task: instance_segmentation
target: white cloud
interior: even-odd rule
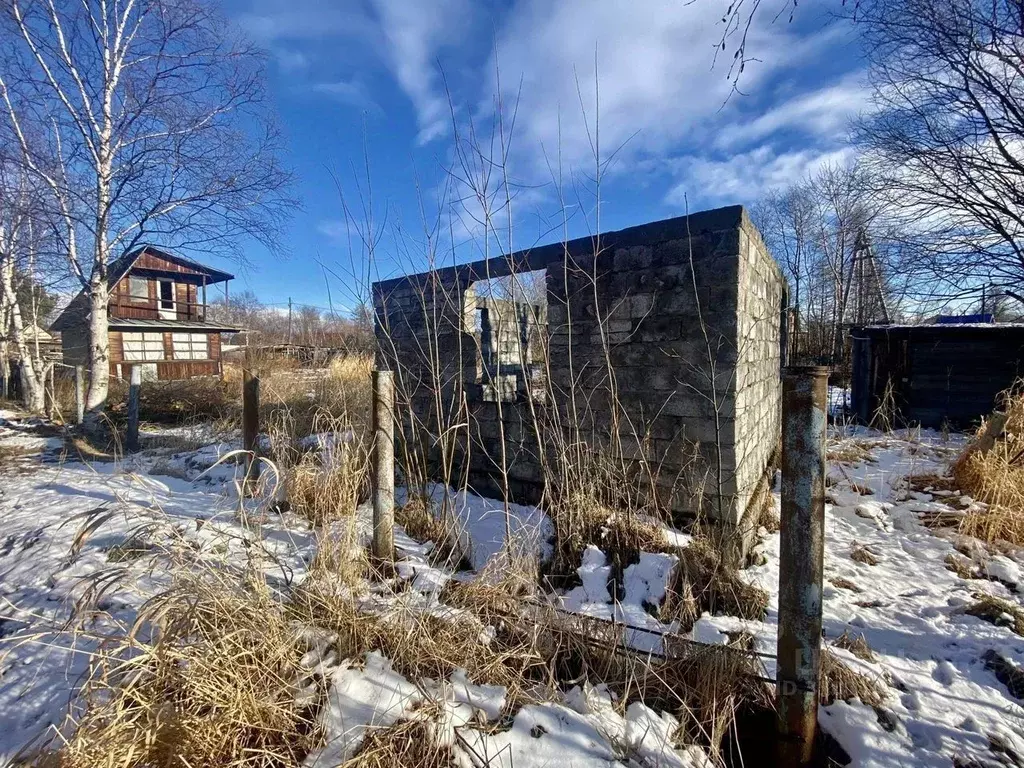
[[[289,73],[296,72],[306,69],[309,65],[309,59],[303,52],[284,48],[281,48],[274,51],[274,55],[279,67],[284,71]]]
[[[237,17],[236,22],[254,39],[264,44],[287,40],[313,40],[342,36],[352,39],[372,39],[377,33],[376,24],[372,17],[360,3],[344,3],[340,2],[324,3],[317,0],[254,0],[250,9]]]
[[[329,240],[336,244],[340,244],[347,243],[351,240],[357,240],[359,236],[358,228],[349,220],[344,218],[338,218],[336,219],[325,219],[318,222],[316,228],[318,232]]]
[[[687,3],[676,0],[649,0],[642,4],[588,0],[519,0],[498,35],[497,64],[501,73],[505,103],[511,101],[522,80],[522,95],[518,113],[519,142],[535,152],[542,144],[551,156],[560,148],[563,160],[577,166],[593,164],[591,142],[582,116],[581,102],[588,115],[591,138],[595,133],[595,85],[599,87],[601,153],[604,158],[628,141],[627,155],[662,153],[684,143],[711,141],[717,126],[736,115],[736,104],[747,97],[733,94],[727,60],[714,66],[715,44],[721,36],[721,8],[710,2]],[[790,24],[771,24],[771,14],[760,14],[749,34],[751,48],[765,52],[765,61],[748,65],[741,84],[746,92],[757,91],[770,76],[819,51],[831,31],[801,37]],[[495,65],[492,61],[484,72],[492,90]]]
[[[797,95],[764,112],[754,120],[729,122],[716,136],[716,146],[723,148],[733,147],[768,138],[781,131],[796,131],[813,137],[833,139],[847,134],[850,120],[870,107],[870,90],[865,81],[863,73],[852,73],[834,85]]]
[[[828,164],[843,164],[853,157],[854,151],[850,147],[827,151],[807,149],[778,153],[768,146],[761,146],[750,151],[731,155],[727,159],[715,160],[702,156],[687,156],[673,160],[675,175],[680,180],[667,192],[666,203],[682,209],[687,201],[692,206],[695,200],[710,203],[739,203],[750,205],[771,189],[788,187]]]
[[[378,112],[382,111],[362,83],[356,80],[336,80],[338,81],[317,83],[312,86],[313,91],[329,96],[341,103],[363,110]]]
[[[448,124],[448,108],[436,59],[444,47],[460,42],[470,20],[471,10],[468,0],[438,0],[434,2],[425,2],[402,0],[373,0],[387,50],[386,57],[395,78],[416,109],[419,132],[418,139],[421,145],[445,134]]]

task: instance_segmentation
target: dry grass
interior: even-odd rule
[[[327,451],[311,451],[301,455],[296,462],[282,469],[284,489],[291,510],[307,519],[315,526],[322,526],[342,517],[353,514],[357,506],[368,494],[368,452],[362,444],[349,443],[335,446]]]
[[[821,649],[821,667],[819,689],[819,700],[822,705],[827,705],[839,700],[859,699],[863,703],[873,707],[881,707],[887,699],[885,687],[879,682],[863,674],[856,672],[844,663],[833,653],[826,648]]]
[[[389,727],[370,730],[357,753],[345,763],[346,768],[395,768],[408,765],[412,768],[460,768],[460,763],[456,761],[450,747],[437,744],[435,736],[436,728],[424,716],[423,712],[416,711],[417,719],[403,720]]]
[[[330,631],[336,638],[333,645],[340,658],[361,658],[367,651],[378,651],[387,657],[395,670],[412,680],[425,678],[446,679],[455,669],[464,668],[472,680],[506,686],[510,701],[526,700],[525,688],[532,681],[548,679],[546,662],[534,646],[509,635],[501,635],[489,644],[483,641],[485,625],[472,615],[456,611],[440,616],[395,606],[375,612],[360,609],[350,595],[338,589],[327,573],[327,578],[309,580],[295,591],[288,608],[289,615],[295,619]]]
[[[449,582],[441,596],[445,603],[469,610],[497,629],[499,642],[518,637],[523,644],[533,643],[551,672],[549,685],[567,687],[585,679],[607,685],[617,696],[622,706],[639,699],[654,708],[675,713],[681,724],[677,740],[682,743],[701,743],[717,753],[741,709],[765,711],[772,707],[771,693],[760,678],[765,672],[756,658],[744,652],[750,648],[750,636],[737,637],[729,646],[698,646],[683,642],[669,645],[666,659],[630,652],[622,646],[621,627],[598,619],[561,614],[544,605],[510,595],[497,587],[471,583]]]
[[[858,585],[850,580],[843,577],[830,578],[829,580],[832,585],[838,588],[859,593],[863,591]]]
[[[960,522],[960,532],[988,542],[1002,540],[1017,545],[1024,545],[1024,391],[1018,386],[1002,394],[1004,412],[1007,418],[1003,434],[997,438],[990,451],[978,450],[987,426],[982,424],[973,443],[967,446],[953,467],[953,475],[956,485],[965,493],[987,505],[984,509],[973,508]]]
[[[880,560],[871,550],[866,547],[855,542],[851,549],[850,558],[855,561],[870,566],[874,566],[879,564]]]
[[[62,768],[92,768],[96,766],[273,766],[298,764],[316,741],[314,712],[295,705],[295,684],[303,676],[299,662],[306,649],[275,597],[263,583],[234,576],[191,578],[180,572],[176,586],[146,603],[134,630],[121,640],[111,642],[94,656],[92,673],[79,698],[73,718],[76,727],[57,755]]]
[[[971,579],[978,578],[978,573],[977,568],[970,559],[950,553],[943,559],[947,569],[953,572],[959,577],[966,580]]]
[[[373,365],[373,357],[352,355],[332,362],[327,369],[289,369],[265,373],[257,368],[260,374],[261,424],[267,425],[266,431],[293,438],[302,437],[317,431],[319,422],[327,418],[336,422],[344,422],[357,435],[364,435],[368,428],[371,406],[370,375]],[[225,382],[232,381],[235,375],[240,379],[235,391],[241,392],[240,371],[236,374],[225,369]]]
[[[847,650],[857,657],[867,662],[875,662],[875,656],[863,635],[852,636],[848,630],[832,642],[833,646]]]
[[[1024,700],[1024,670],[995,650],[989,649],[983,655],[984,664],[1008,690],[1011,695],[1020,700]]]
[[[939,491],[952,494],[960,491],[956,481],[952,476],[933,473],[911,474],[907,478],[909,489],[917,492],[932,493]]]
[[[834,463],[852,465],[875,462],[873,451],[876,447],[885,444],[879,441],[868,440],[847,439],[829,446],[826,455],[828,463]]]
[[[1024,609],[1012,602],[983,593],[975,593],[974,602],[966,609],[966,613],[982,619],[998,626],[1007,626],[1018,635],[1024,637]]]
[[[435,548],[431,554],[431,561],[453,567],[467,565],[464,561],[464,556],[460,548],[459,537],[452,521],[443,519],[441,515],[437,514],[430,499],[421,495],[413,495],[401,506],[395,508],[395,521],[404,528],[405,532],[412,538],[420,542],[433,542]]]
[[[720,550],[711,540],[696,536],[688,546],[675,552],[680,557],[680,563],[673,576],[662,609],[663,619],[673,618],[679,620],[684,628],[689,628],[704,611],[735,616],[746,619],[763,620],[767,610],[769,597],[765,591],[742,580],[737,570],[724,561]]]
[[[148,381],[143,384],[140,390],[139,416],[142,421],[160,424],[183,424],[195,421],[231,421],[237,419],[240,412],[240,385],[236,390],[227,379],[222,380],[211,376],[184,380]],[[109,413],[115,422],[121,422],[127,418],[127,399],[129,384],[126,380],[111,379],[107,400]]]
[[[681,742],[703,744],[714,754],[720,753],[724,741],[736,727],[736,717],[741,710],[766,712],[773,708],[772,691],[756,677],[764,671],[753,658],[737,652],[735,647],[718,646],[701,649],[684,658],[667,662],[659,668],[655,667],[653,674],[678,700],[674,708],[669,706],[663,708],[674,710],[681,723]],[[735,642],[736,647],[746,645],[749,638],[741,637]]]

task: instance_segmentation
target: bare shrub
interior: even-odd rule
[[[181,380],[147,381],[140,388],[139,413],[140,420],[153,423],[177,425],[195,421],[220,421],[234,419],[236,412],[240,413],[240,385],[236,395],[227,381],[212,377],[199,377]],[[121,379],[111,379],[106,401],[112,416],[117,421],[127,418],[128,381]]]

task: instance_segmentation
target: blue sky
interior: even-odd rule
[[[715,45],[722,35],[720,0],[227,0],[227,15],[269,52],[269,91],[285,141],[285,161],[297,178],[294,194],[302,204],[285,233],[289,254],[282,260],[253,247],[250,269],[240,270],[233,290],[251,289],[269,303],[346,304],[366,275],[366,256],[356,235],[371,208],[378,237],[374,274],[387,277],[423,263],[427,240],[422,221],[442,225],[436,240],[445,260],[469,260],[483,255],[483,239],[464,185],[450,181],[455,131],[467,137],[471,123],[488,146],[497,105],[502,107],[506,132],[515,116],[506,162],[513,198],[512,241],[516,249],[559,239],[566,210],[570,237],[592,233],[597,221],[593,142],[598,125],[604,169],[600,191],[600,229],[605,231],[678,215],[721,205],[752,204],[769,189],[790,184],[827,161],[841,161],[851,153],[846,143],[850,118],[868,104],[854,26],[828,17],[841,6],[837,0],[803,0],[793,22],[766,3],[750,32],[750,61],[733,93],[728,68],[733,46],[714,64]],[[499,230],[488,244],[491,252],[509,239],[503,211]],[[560,159],[564,206],[554,184]],[[346,220],[343,198],[354,216]]]

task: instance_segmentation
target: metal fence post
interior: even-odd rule
[[[76,419],[76,424],[82,425],[84,421],[85,393],[85,385],[84,366],[77,365],[74,370]]]
[[[779,764],[785,768],[811,766],[813,758],[817,726],[822,618],[822,587],[824,544],[825,444],[828,400],[827,368],[815,366],[789,366],[783,378],[781,522],[779,604],[777,658],[777,705],[779,732]]]
[[[139,406],[141,383],[141,366],[133,365],[131,369],[128,399],[128,419],[126,445],[127,451],[134,452],[140,450],[139,437]]]
[[[373,403],[372,408],[373,451],[372,472],[373,533],[372,554],[376,561],[383,564],[393,564],[394,552],[394,381],[392,371],[373,370],[371,374]]]
[[[260,467],[257,455],[259,427],[259,400],[260,378],[248,365],[243,369],[242,416],[243,449],[248,452],[245,464],[245,484],[248,490],[255,486],[258,481],[260,473]]]
[[[44,402],[47,418],[52,421],[58,409],[56,401],[55,376],[55,365],[51,362],[46,368],[44,374]]]

